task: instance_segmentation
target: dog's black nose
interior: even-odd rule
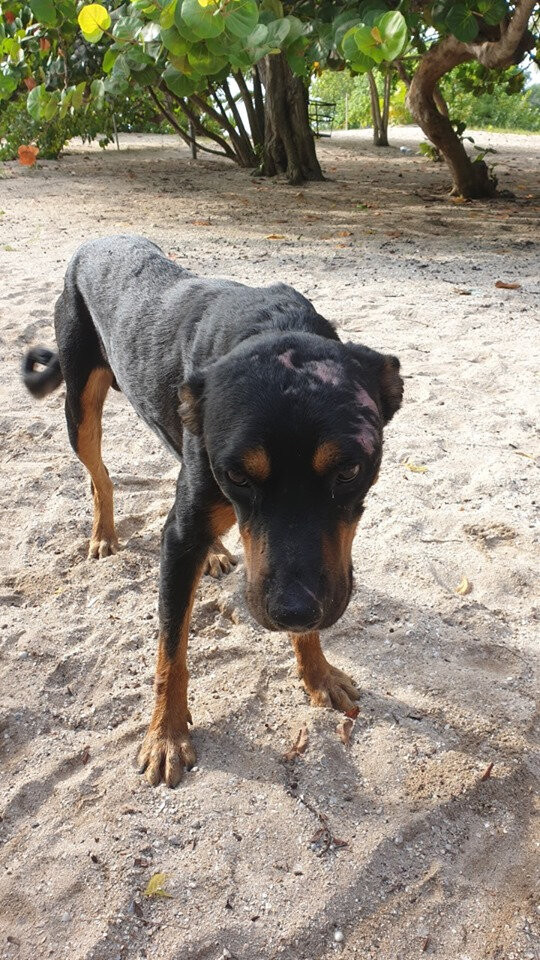
[[[320,621],[322,614],[322,609],[321,605],[313,593],[300,585],[293,584],[268,597],[267,604],[267,611],[270,618],[278,627],[298,632],[313,629]]]

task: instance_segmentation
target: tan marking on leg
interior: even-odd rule
[[[186,612],[181,625],[175,654],[172,660],[167,653],[167,638],[163,632],[159,636],[155,683],[155,702],[153,714],[149,728],[139,753],[138,762],[149,783],[155,787],[162,779],[169,787],[175,787],[181,779],[183,766],[189,769],[196,763],[196,755],[188,731],[188,723],[192,723],[187,697],[189,675],[187,665],[187,654],[189,627],[196,590],[201,573],[200,569],[195,578]]]
[[[341,452],[339,446],[333,441],[326,441],[317,448],[312,461],[313,468],[319,475],[324,475],[329,469],[333,465],[341,458]]]
[[[89,558],[102,558],[115,553],[119,546],[114,524],[113,505],[113,487],[107,470],[101,458],[102,412],[105,399],[114,378],[112,372],[104,368],[92,370],[81,396],[82,419],[78,428],[77,443],[77,455],[91,475],[94,504],[94,518],[89,550]]]
[[[290,634],[297,661],[299,674],[306,690],[310,696],[312,706],[331,707],[345,712],[354,708],[355,700],[359,698],[359,693],[353,681],[344,673],[330,664],[326,659],[321,648],[318,631],[304,634]]]
[[[256,481],[261,482],[265,481],[269,476],[271,467],[268,453],[261,447],[257,447],[244,453],[242,457],[242,462],[245,469],[249,476]]]

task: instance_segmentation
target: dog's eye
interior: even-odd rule
[[[248,485],[248,479],[245,474],[238,471],[231,470],[226,472],[227,477],[234,485],[239,486],[244,486]]]
[[[356,479],[360,472],[360,465],[355,465],[355,466],[345,469],[339,472],[337,476],[337,482],[342,483],[349,483]]]

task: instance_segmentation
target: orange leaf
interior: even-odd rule
[[[40,150],[34,145],[21,145],[18,149],[19,162],[25,166],[34,166]]]
[[[352,730],[354,726],[354,720],[347,716],[341,723],[337,725],[336,730],[340,739],[345,746],[349,746],[350,744]]]
[[[11,11],[6,11],[4,14],[4,18],[7,23],[11,24],[14,22],[15,18],[15,14]]]
[[[50,42],[47,38],[43,37],[42,36],[39,40],[40,51],[45,51],[45,52],[49,50],[51,46]]]
[[[377,44],[381,44],[382,42],[382,36],[378,27],[374,26],[371,30],[371,35]]]
[[[37,84],[36,80],[32,77],[26,77],[28,78],[24,78],[24,83],[26,87],[29,91],[33,89]]]
[[[210,226],[212,221],[208,220],[192,220],[194,221],[189,221],[190,224],[196,226]]]
[[[514,290],[521,289],[521,284],[517,282],[507,282],[498,280],[495,284],[495,288],[502,289]]]
[[[288,751],[284,755],[283,760],[289,761],[294,759],[306,750],[308,743],[308,729],[304,724],[300,729],[295,741]]]

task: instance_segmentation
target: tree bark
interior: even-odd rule
[[[449,118],[438,110],[435,100],[437,83],[443,75],[461,63],[475,59],[488,68],[503,68],[512,64],[517,56],[523,56],[523,42],[536,0],[517,0],[512,17],[501,24],[500,35],[496,40],[481,39],[467,44],[450,35],[432,46],[422,58],[410,84],[407,101],[414,118],[431,141],[443,154],[451,172],[454,184],[453,193],[468,198],[492,197],[496,194],[497,181],[483,161],[471,161]]]
[[[262,174],[269,177],[284,172],[290,184],[299,184],[305,181],[320,181],[324,179],[316,154],[314,136],[309,124],[308,107],[308,93],[301,78],[294,76],[283,53],[265,56],[261,71],[265,90],[265,135]]]

